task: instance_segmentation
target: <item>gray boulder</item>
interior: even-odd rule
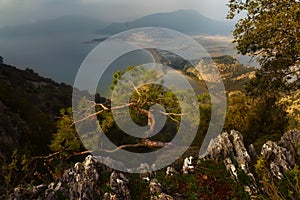
[[[204,159],[210,159],[220,162],[218,161],[223,161],[227,159],[228,158],[236,160],[238,164],[238,167],[242,169],[246,174],[250,172],[251,160],[250,156],[246,148],[245,148],[242,134],[237,131],[232,130],[229,134],[226,132],[224,132],[217,137],[217,138],[212,140],[209,145],[208,148],[207,153],[204,157]],[[227,164],[231,164],[233,163],[229,163]],[[227,168],[231,168],[233,167],[229,167]]]
[[[151,180],[149,186],[149,187],[151,198],[149,199],[154,200],[172,200],[175,199],[171,196],[164,193],[163,192],[161,184],[160,184],[156,178],[155,178]]]
[[[300,154],[300,132],[297,130],[290,130],[283,135],[278,143],[270,141],[267,141],[263,146],[261,151],[261,155],[268,165],[271,172],[273,176],[279,179],[282,179],[284,175],[283,174],[288,170],[292,170],[296,162],[299,162]]]
[[[300,160],[300,133],[298,130],[294,129],[287,132],[282,136],[280,141],[279,141],[278,145],[285,148],[290,151],[295,160],[295,161],[299,162]]]
[[[90,155],[85,158],[85,161],[81,163],[77,163],[71,168],[65,171],[62,177],[59,178],[47,186],[43,185],[31,187],[17,187],[12,194],[9,199],[44,199],[48,200],[57,199],[84,200],[103,199],[107,199],[124,200],[131,200],[129,189],[129,182],[127,178],[122,173],[113,171],[104,165],[95,157]],[[103,179],[103,174],[108,172],[112,172],[110,178],[109,184],[112,194],[103,194],[105,193],[101,187],[107,181]]]
[[[251,172],[251,168],[258,158],[258,156],[253,146],[254,145],[250,145],[247,150],[244,145],[242,134],[237,131],[232,130],[230,133],[225,132],[221,134],[216,138],[211,141],[208,148],[207,153],[204,157],[204,159],[211,159],[219,162],[223,161],[225,165],[227,170],[231,175],[236,182],[239,182],[238,177],[238,170],[241,169],[250,179],[250,185],[245,186],[245,190],[249,193],[251,197],[255,198],[255,194],[257,193],[258,189],[255,178]],[[300,159],[300,132],[297,130],[292,130],[287,132],[283,135],[278,143],[271,141],[267,141],[263,146],[260,155],[266,162],[268,167],[271,171],[272,175],[278,179],[282,179],[286,171],[293,169],[295,163],[299,163]],[[233,160],[236,161],[237,165],[233,164]]]
[[[52,199],[58,196],[70,199],[74,199],[91,200],[97,197],[101,197],[103,192],[100,187],[102,180],[101,174],[107,170],[105,166],[101,164],[93,157],[88,155],[83,163],[76,163],[74,167],[65,171],[62,177],[57,180],[49,185],[47,190],[45,191],[45,195],[46,199]]]
[[[224,132],[215,139],[211,140],[211,141],[208,147],[207,153],[204,157],[204,159],[209,159],[214,160],[218,162],[223,161],[225,165],[227,170],[235,181],[239,183],[238,173],[238,169],[240,169],[248,176],[251,181],[250,185],[245,186],[245,189],[252,198],[255,198],[258,190],[255,179],[253,175],[250,170],[252,163],[251,157],[253,157],[257,156],[255,150],[251,147],[251,156],[245,147],[242,134],[238,131],[232,130],[230,133]],[[237,167],[233,162],[233,159],[237,163]]]
[[[125,176],[123,173],[114,171],[111,173],[109,185],[112,191],[112,196],[114,196],[116,200],[131,200],[131,198],[129,188],[129,181]]]

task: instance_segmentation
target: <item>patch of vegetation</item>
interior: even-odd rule
[[[130,183],[130,192],[132,199],[137,199],[146,200],[150,199],[149,187],[149,183],[141,179],[140,178],[139,174],[128,174],[128,176]]]
[[[60,109],[71,106],[71,98],[72,88],[64,84],[59,84],[49,79],[41,77],[32,70],[28,69],[24,70],[20,70],[14,67],[0,63],[0,123],[1,135],[0,160],[2,167],[0,174],[0,182],[1,184],[0,193],[5,193],[19,184],[26,182],[30,182],[34,179],[33,184],[37,184],[43,182],[47,182],[52,178],[45,164],[49,161],[41,159],[36,160],[32,157],[44,156],[51,152],[48,146],[54,132],[56,132],[56,122]]]
[[[259,185],[262,189],[262,191],[259,195],[259,199],[278,199],[295,200],[299,199],[300,193],[300,173],[299,166],[300,165],[296,164],[293,169],[285,172],[282,179],[278,179],[273,176],[270,171],[267,165],[269,164],[262,158],[259,158],[255,166],[255,169],[259,179],[260,179]]]
[[[249,198],[243,189],[243,184],[236,184],[230,176],[225,167],[223,163],[217,163],[213,161],[204,161],[202,160],[200,164],[196,165],[195,172],[187,175],[180,173],[175,174],[172,176],[165,176],[165,170],[161,170],[157,172],[157,176],[158,180],[163,186],[164,192],[180,199],[245,199]],[[175,166],[173,167],[177,168],[180,166]]]

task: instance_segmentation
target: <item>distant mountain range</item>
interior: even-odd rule
[[[27,24],[15,26],[9,26],[0,28],[0,37],[34,36],[42,35],[44,36],[54,34],[95,33],[105,35],[109,35],[116,34],[120,32],[135,28],[146,27],[160,27],[167,28],[189,34],[216,34],[229,35],[234,27],[234,23],[227,21],[217,21],[204,16],[194,10],[177,10],[177,11],[162,13],[157,13],[138,18],[132,21],[119,23],[112,23],[106,22],[86,16],[80,15],[74,15],[64,16],[52,19],[41,20]]]
[[[51,77],[58,82],[66,82],[71,85],[76,77],[76,73],[82,62],[88,54],[96,45],[115,33],[132,28],[152,26],[169,28],[175,30],[185,33],[214,35],[229,35],[233,25],[231,22],[213,20],[206,17],[193,10],[179,10],[172,12],[151,14],[126,23],[117,23],[105,22],[100,19],[95,19],[91,17],[80,15],[75,15],[63,16],[52,19],[45,19],[26,24],[0,28],[0,53],[5,59],[6,63],[18,66],[30,67],[47,77]],[[223,47],[230,47],[231,44],[212,39],[210,42],[205,41],[201,44],[202,46],[215,54],[228,54],[232,55],[231,50],[225,52]],[[137,56],[136,59],[141,59]]]
[[[16,26],[12,26],[4,27],[0,29],[0,37],[4,37],[31,36],[29,37],[36,36],[43,36],[59,34],[93,33],[94,33],[97,28],[103,28],[109,24],[109,23],[96,19],[87,16],[79,15],[67,15],[69,16],[64,16],[52,19],[40,20],[32,23]]]
[[[131,29],[135,28],[146,27],[159,27],[172,29],[181,32],[189,34],[218,34],[227,35],[231,34],[231,31],[234,27],[234,23],[227,21],[217,21],[206,17],[194,10],[178,10],[173,12],[163,13],[157,13],[149,15],[136,19],[132,21],[121,23],[113,23],[103,29],[100,29],[96,32],[99,34],[114,34]]]

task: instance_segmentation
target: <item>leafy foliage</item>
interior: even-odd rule
[[[276,98],[252,98],[242,93],[238,92],[236,93],[232,93],[229,99],[226,119],[224,129],[226,130],[230,130],[234,129],[240,131],[244,136],[245,143],[248,145],[255,143],[258,151],[265,141],[272,138],[273,140],[280,137],[286,130],[288,125],[288,118],[287,114],[285,110],[285,106],[276,102]]]
[[[246,91],[250,97],[241,96],[230,99],[229,114],[227,121],[227,126],[231,128],[235,128],[244,133],[247,143],[254,143],[258,146],[265,140],[270,138],[271,136],[277,138],[287,129],[289,122],[286,105],[281,100],[282,96],[299,89],[300,61],[300,48],[299,44],[300,34],[299,30],[300,28],[299,18],[300,14],[300,5],[298,0],[287,1],[253,0],[230,0],[228,4],[230,10],[227,17],[231,19],[241,12],[247,12],[246,16],[237,22],[233,34],[238,52],[243,55],[250,55],[257,59],[261,67],[247,84]]]
[[[299,90],[295,92],[290,94],[291,95],[287,95],[280,100],[280,103],[286,105],[287,109],[286,108],[288,115],[289,121],[289,125],[288,129],[290,130],[299,128],[300,126],[300,90]]]
[[[163,142],[169,142],[177,131],[182,115],[182,111],[177,98],[183,99],[185,111],[187,113],[194,113],[194,107],[198,107],[197,102],[192,103],[191,98],[192,93],[189,91],[176,91],[176,95],[169,89],[164,87],[160,84],[155,84],[159,79],[161,75],[160,73],[153,69],[147,69],[143,66],[129,66],[126,71],[118,71],[114,73],[113,80],[111,88],[113,92],[112,100],[106,100],[98,95],[96,95],[96,102],[87,102],[87,105],[83,106],[79,106],[76,112],[80,113],[78,119],[86,119],[88,124],[88,118],[97,117],[101,129],[106,135],[108,138],[118,146],[126,144],[135,144],[138,140],[137,138],[130,136],[122,131],[116,124],[115,121],[118,120],[119,125],[125,124],[129,129],[132,127],[127,126],[129,117],[137,124],[143,126],[148,126],[148,130],[143,133],[140,133],[142,138],[149,138],[152,140]],[[166,122],[161,131],[151,138],[151,133],[156,131],[156,126],[160,121],[160,117],[166,117]],[[195,117],[186,115],[186,121],[184,122],[193,124],[197,123]],[[123,111],[129,109],[129,114],[131,115],[124,117]],[[188,124],[181,128],[188,132],[190,126]],[[89,110],[94,107],[97,114],[89,112]],[[114,118],[112,115],[112,111],[114,111]],[[148,82],[150,84],[144,84]],[[130,131],[136,131],[134,129]]]
[[[299,41],[300,35],[300,25],[299,21],[300,15],[300,5],[298,0],[290,0],[276,1],[276,2],[268,0],[230,0],[228,4],[230,10],[227,18],[233,18],[238,12],[246,11],[248,15],[244,18],[239,20],[233,33],[237,45],[236,47],[241,54],[247,54],[258,57],[258,61],[261,65],[261,69],[257,75],[258,84],[256,86],[257,88],[260,84],[262,89],[269,88],[273,90],[283,90],[292,89],[297,90],[299,87],[299,81],[294,81],[299,79],[300,49],[300,45]],[[292,81],[288,80],[295,79]]]
[[[48,146],[50,142],[52,135],[56,130],[55,122],[61,108],[70,106],[71,102],[71,94],[72,88],[64,84],[58,84],[50,79],[43,78],[32,70],[28,69],[24,70],[20,70],[14,67],[0,63],[0,127],[1,131],[0,154],[1,171],[0,176],[0,193],[9,193],[16,185],[24,182],[38,184],[42,182],[48,182],[51,178],[51,174],[47,168],[49,163],[42,159],[37,158],[47,155],[51,152]]]
[[[257,162],[255,166],[255,169],[257,174],[261,181],[260,184],[261,189],[262,187],[262,191],[258,198],[262,199],[278,199],[295,200],[299,199],[300,193],[300,174],[299,165],[296,164],[293,169],[288,171],[284,173],[284,177],[280,180],[274,177],[271,173],[267,166],[267,162],[260,157]]]
[[[11,193],[12,189],[18,185],[27,183],[34,184],[38,184],[42,181],[46,183],[48,179],[47,174],[43,175],[39,172],[46,172],[41,169],[39,170],[36,169],[42,167],[43,163],[39,161],[32,159],[31,153],[25,150],[21,150],[15,149],[12,154],[10,158],[0,158],[1,165],[0,176],[1,185],[0,188],[0,199],[7,197]]]
[[[160,170],[157,174],[157,178],[162,185],[165,190],[165,192],[169,194],[180,195],[181,198],[186,199],[226,199],[249,199],[249,197],[243,189],[243,183],[236,184],[230,176],[225,167],[223,163],[218,163],[213,161],[207,160],[208,161],[201,160],[199,164],[196,165],[195,172],[191,174],[187,174],[177,173],[172,176],[166,176],[164,171]],[[173,166],[177,168],[182,166]]]
[[[69,109],[62,109],[61,112],[62,117],[61,118],[57,123],[57,132],[53,135],[53,139],[51,142],[50,149],[55,152],[60,151],[62,151],[62,154],[65,154],[67,152],[79,152],[83,150],[84,149],[76,131],[74,127],[74,121],[72,117],[72,112],[71,108],[67,108]]]

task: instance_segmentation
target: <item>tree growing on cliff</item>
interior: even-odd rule
[[[196,117],[189,114],[195,112],[195,108],[199,107],[198,101],[194,102],[191,101],[191,91],[180,91],[176,92],[184,102],[185,114],[180,106],[178,98],[171,90],[155,83],[143,84],[146,82],[152,82],[159,81],[160,74],[156,71],[139,66],[140,67],[130,67],[125,71],[118,71],[113,75],[114,79],[111,88],[115,93],[110,100],[96,96],[95,101],[91,101],[86,98],[80,100],[77,107],[73,112],[77,117],[72,118],[70,108],[67,112],[63,111],[61,120],[58,123],[58,131],[53,136],[52,144],[49,146],[54,152],[58,152],[68,158],[77,155],[100,151],[104,151],[108,153],[117,151],[119,149],[138,147],[157,148],[162,147],[173,138],[178,129],[183,116],[185,116],[185,125],[180,128],[189,133],[190,125],[197,123]],[[124,124],[133,132],[137,130],[127,126],[129,118],[130,117],[134,123],[149,128],[144,132],[140,133],[141,140],[123,133],[119,126]],[[106,144],[101,144],[101,132],[107,135],[107,137],[117,145],[118,149],[111,149],[101,148]],[[166,121],[161,132],[152,137],[153,132],[157,132],[157,126],[161,128],[159,124],[163,121],[159,117],[165,117]],[[89,151],[83,151],[81,141],[83,141]],[[130,116],[124,116],[124,110],[129,110]],[[97,119],[97,127],[93,126],[93,120]],[[76,134],[75,125],[79,133],[80,139]],[[119,79],[126,73],[124,81]],[[127,99],[129,93],[131,98]],[[114,122],[118,120],[118,125]],[[183,136],[182,140],[187,139]],[[158,104],[165,108],[161,108]]]

